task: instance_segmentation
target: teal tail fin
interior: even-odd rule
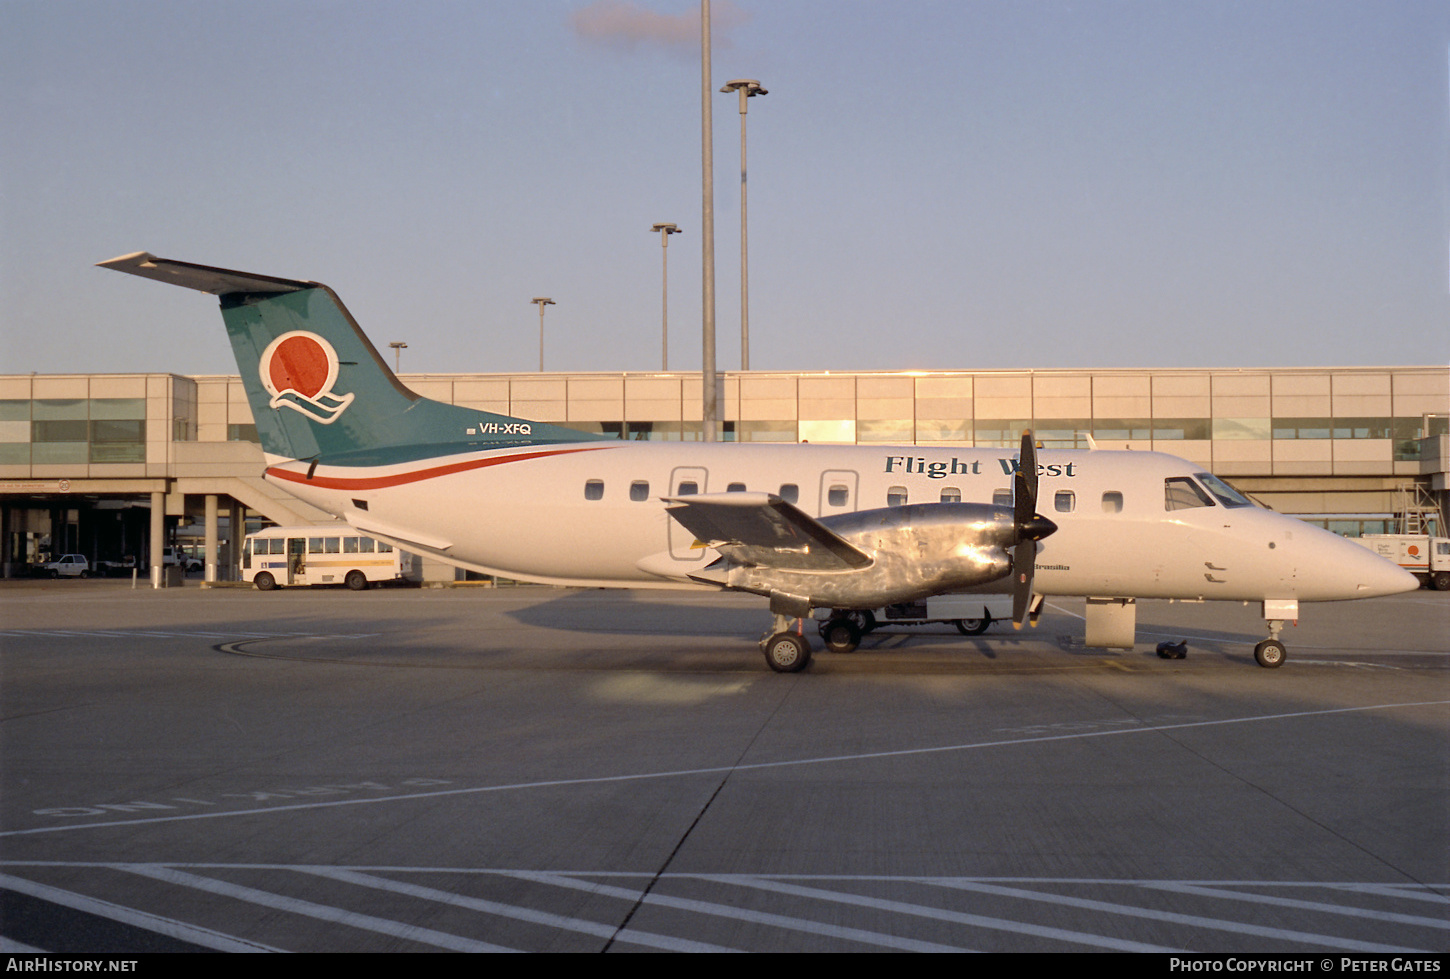
[[[329,286],[313,282],[276,278],[167,260],[141,252],[98,263],[105,267],[217,295],[263,448],[269,456],[296,459],[318,459],[407,447],[410,455],[594,440],[593,436],[565,428],[452,405],[423,398],[402,384]]]

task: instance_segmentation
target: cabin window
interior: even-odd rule
[[[962,494],[960,488],[952,487],[942,488],[940,496],[940,502],[945,503],[960,503],[962,500]]]
[[[828,504],[832,507],[843,507],[849,505],[849,490],[847,486],[838,484],[829,487],[827,494],[827,498]]]
[[[630,499],[635,502],[646,501],[649,497],[649,485],[648,481],[640,480],[636,480],[631,483],[630,490]]]
[[[683,481],[679,484],[678,495],[684,496],[689,495],[694,495],[699,493],[698,483],[694,481]]]
[[[1108,513],[1118,513],[1122,511],[1123,507],[1123,494],[1118,491],[1107,491],[1102,494],[1102,499],[1101,503],[1103,512]]]
[[[728,484],[727,488],[727,492],[746,492],[746,485],[741,482],[733,482]]]
[[[602,480],[594,479],[586,482],[584,490],[584,495],[587,500],[598,500],[602,499],[604,490],[604,484]]]
[[[1009,489],[998,489],[993,492],[992,503],[999,506],[1012,506],[1012,491]]]
[[[907,503],[908,496],[907,489],[901,486],[893,486],[888,489],[886,497],[887,506],[892,507],[901,506]]]
[[[799,498],[799,489],[798,484],[788,483],[780,485],[779,494],[780,498],[786,502],[793,504],[797,503]]]
[[[1075,495],[1074,491],[1066,490],[1056,491],[1054,498],[1054,507],[1057,512],[1072,512],[1075,508]]]
[[[1165,509],[1169,511],[1190,508],[1206,507],[1214,505],[1208,494],[1191,479],[1184,477],[1171,477],[1165,480]]]

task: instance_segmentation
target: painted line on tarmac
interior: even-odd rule
[[[1446,930],[1450,930],[1450,920],[1363,908],[1355,908],[1305,900],[1244,892],[1179,882],[1150,885],[1157,889],[1199,896],[1203,896],[1340,915],[1390,923]]]
[[[198,813],[2,831],[0,838],[82,830],[258,815],[341,807],[555,787],[580,786],[766,770],[802,766],[878,760],[1005,747],[1205,728],[1232,725],[1281,721],[1377,711],[1450,706],[1450,699],[1292,712],[1099,731],[1095,731],[841,755],[631,774],[555,779],[413,793],[373,798],[303,803],[221,812]]]
[[[117,905],[62,889],[5,874],[0,874],[0,888],[9,890],[55,904],[166,936],[204,948],[227,952],[276,952],[281,950],[266,945],[225,935],[205,928],[146,912]]]
[[[826,902],[866,907],[901,915],[920,917],[978,928],[1001,931],[1122,952],[1175,952],[1175,947],[1155,945],[1031,923],[978,915],[893,900],[874,898],[826,889],[802,886],[750,875],[696,875],[698,878]]]
[[[346,883],[390,892],[562,930],[580,933],[607,940],[615,939],[617,930],[614,926],[501,903],[393,880],[349,869],[321,866],[306,866],[293,869]],[[628,931],[619,940],[672,952],[728,952],[736,950],[721,946],[642,931]],[[637,899],[637,893],[630,891],[631,899]]]
[[[651,892],[643,897],[643,904],[743,921],[903,951],[930,952],[962,952],[968,949],[845,926],[833,925],[796,917],[758,911],[712,902],[670,896]],[[527,871],[500,871],[505,875],[536,882],[629,900],[640,900],[638,891],[573,879],[556,873]],[[627,928],[619,937],[618,941],[633,941]]]
[[[460,952],[504,952],[516,950],[430,929],[318,904],[165,867],[135,864],[114,864],[113,868],[168,883],[191,888],[233,899],[324,921],[373,932],[404,940]]]
[[[1020,899],[1104,913],[1122,915],[1239,934],[1368,953],[1403,953],[1422,951],[1416,949],[1359,941],[1339,936],[1332,936],[1148,908],[1022,889],[948,878],[921,878],[921,882],[936,886],[1002,897]]]

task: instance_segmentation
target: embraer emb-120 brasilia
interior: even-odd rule
[[[1136,598],[1261,602],[1270,635],[1254,649],[1261,666],[1279,666],[1287,654],[1278,637],[1283,621],[1298,618],[1298,602],[1380,597],[1417,588],[1413,576],[1354,542],[1258,506],[1198,465],[1161,453],[1090,449],[1040,452],[1025,435],[1017,455],[1005,449],[637,442],[624,441],[424,399],[400,383],[332,290],[318,283],[224,270],[136,253],[102,262],[101,266],[217,295],[256,423],[270,481],[371,536],[486,574],[560,585],[730,589],[766,596],[774,620],[761,645],[769,666],[780,672],[800,671],[811,661],[810,642],[791,620],[831,609],[821,631],[831,649],[854,649],[870,609],[951,593],[1012,593],[1016,626],[1035,617],[1043,596],[1085,596],[1087,645],[1122,648],[1134,645]],[[904,503],[941,494],[942,502]],[[1050,500],[1051,520],[1037,511]]]

